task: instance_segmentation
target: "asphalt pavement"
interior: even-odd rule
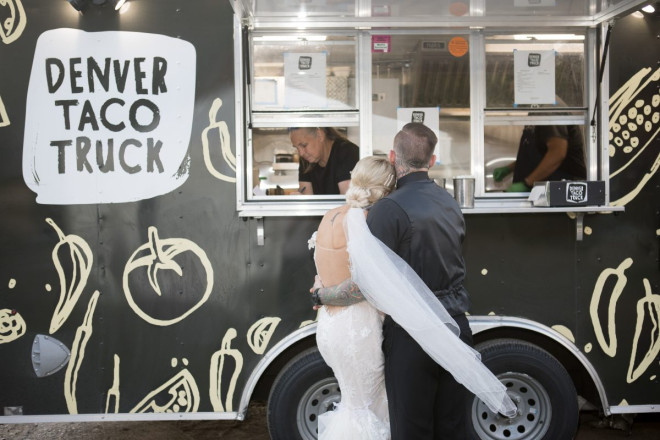
[[[0,424],[0,440],[127,440],[203,440],[220,439],[243,440],[269,440],[266,422],[266,405],[262,402],[251,403],[246,421],[198,421],[150,422],[106,422],[60,423]],[[605,418],[601,417],[595,412],[582,412],[580,419],[580,427],[575,440],[612,440],[617,439],[640,440],[660,440],[660,414],[642,415],[625,417],[617,416]]]

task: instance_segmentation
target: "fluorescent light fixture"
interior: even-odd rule
[[[118,0],[115,6],[115,10],[120,10],[122,6],[126,3],[126,0]]]
[[[648,5],[642,8],[643,13],[644,12],[649,13],[653,13],[655,12],[655,8],[651,5]]]
[[[515,40],[542,40],[546,41],[551,40],[584,40],[584,35],[566,34],[517,34],[513,36]]]
[[[261,36],[255,36],[253,41],[283,42],[304,41],[326,41],[327,37],[318,35],[265,35]]]

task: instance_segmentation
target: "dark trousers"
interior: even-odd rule
[[[468,400],[472,395],[464,386],[455,381],[451,375],[430,358],[406,331],[387,316],[383,328],[384,337],[383,348],[385,359],[385,379],[389,409],[392,440],[443,440],[452,439],[463,440],[467,439],[466,424],[466,407]],[[472,335],[467,318],[462,314],[453,317],[460,327],[460,339],[472,347]]]

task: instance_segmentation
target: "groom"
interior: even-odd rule
[[[469,298],[463,283],[465,268],[462,252],[462,242],[465,232],[463,216],[457,204],[447,191],[435,184],[428,176],[428,171],[435,161],[434,149],[438,139],[429,128],[419,123],[409,123],[395,136],[393,149],[388,156],[396,171],[397,190],[374,204],[367,217],[367,223],[372,233],[410,265],[437,297],[459,326],[461,340],[471,346],[472,334],[465,314],[469,306]],[[392,440],[425,439],[468,439],[466,428],[466,407],[470,393],[431,358],[403,328],[387,316],[383,326],[383,349],[385,357],[385,378],[389,407]],[[316,304],[346,305],[359,301],[361,297],[354,284],[348,280],[339,285],[325,288],[313,288]]]

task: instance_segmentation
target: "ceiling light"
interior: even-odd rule
[[[513,36],[515,40],[546,40],[544,41],[553,40],[584,40],[584,35],[566,34],[518,34]]]
[[[126,0],[118,0],[115,6],[115,10],[120,10],[122,6],[126,3]]]
[[[327,37],[318,35],[264,35],[254,37],[254,41],[284,42],[293,41],[325,41]]]
[[[655,12],[655,8],[651,5],[648,5],[644,7],[643,6],[642,11],[643,11],[647,13],[653,13]]]

